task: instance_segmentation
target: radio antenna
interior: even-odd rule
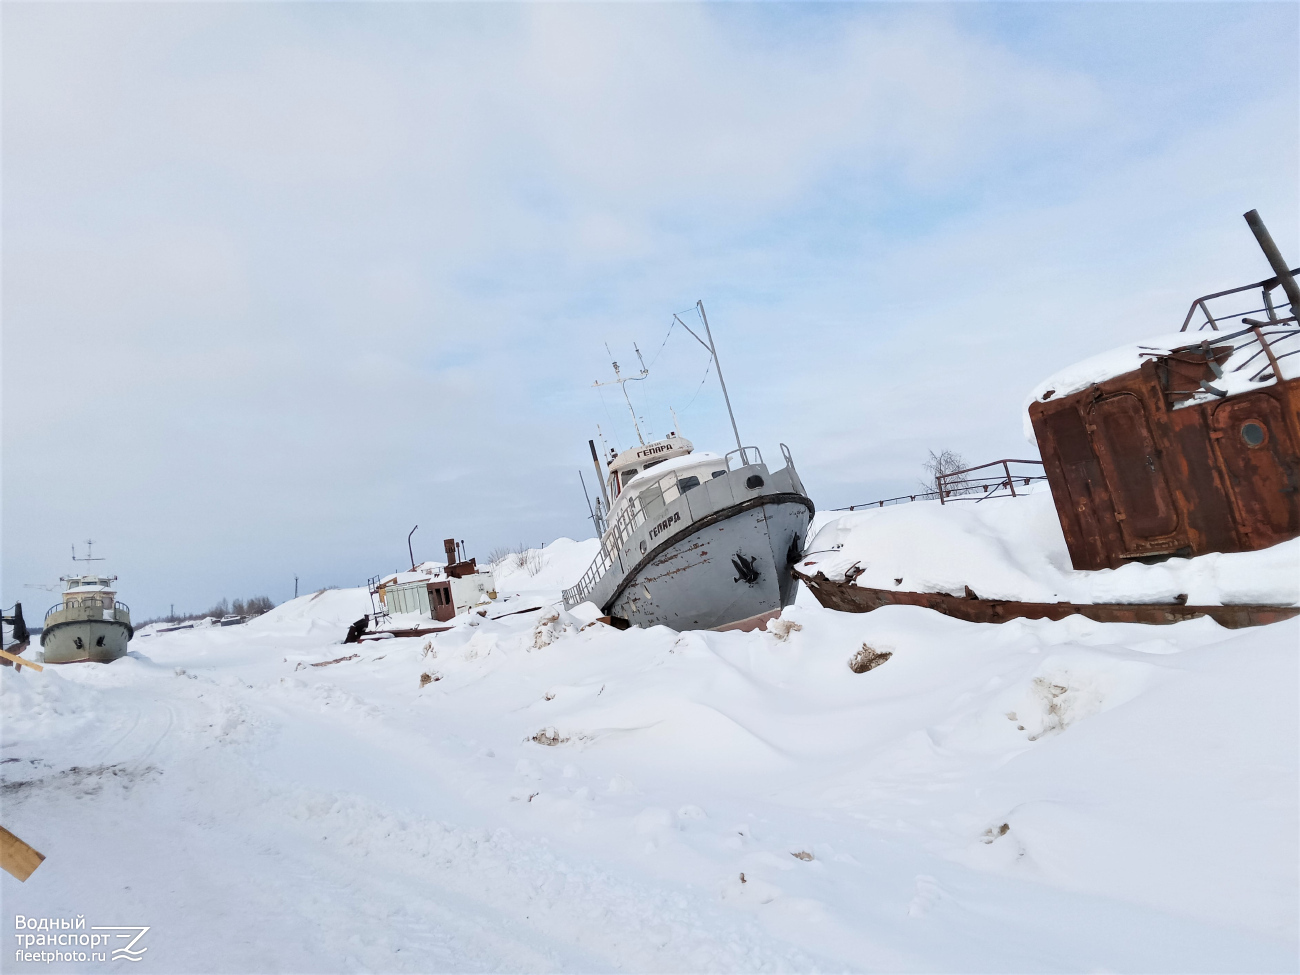
[[[87,539],[86,546],[87,555],[82,558],[78,558],[75,553],[75,543],[72,547],[72,560],[88,562],[93,561],[103,561],[104,557],[93,557],[93,540]]]
[[[619,364],[611,359],[616,378],[615,380],[604,382],[597,381],[593,383],[594,388],[615,384],[620,385],[633,420],[634,427],[640,444],[644,446],[645,442],[639,427],[638,419],[627,392],[626,385],[629,382],[644,380],[648,375],[648,371],[638,347],[634,344],[634,348],[641,366],[640,374],[636,376],[621,377]],[[608,345],[606,347],[609,353]]]

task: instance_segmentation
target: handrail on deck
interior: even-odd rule
[[[1275,276],[1254,283],[1199,297],[1192,302],[1180,331],[1187,331],[1198,308],[1206,319],[1197,330],[1204,330],[1207,326],[1212,330],[1219,331],[1219,322],[1231,318],[1238,318],[1245,315],[1266,313],[1271,320],[1276,318],[1271,292],[1281,285],[1279,278]],[[1221,313],[1217,317],[1210,311],[1207,302],[1233,295],[1255,290],[1260,289],[1263,307]],[[1291,269],[1291,275],[1300,275],[1300,268]]]

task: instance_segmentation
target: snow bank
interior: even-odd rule
[[[862,569],[854,584],[872,588],[963,595],[967,586],[981,597],[1035,602],[1126,603],[1170,603],[1183,594],[1192,605],[1264,604],[1293,605],[1300,603],[1300,538],[1258,552],[1209,554],[1190,559],[1171,559],[1155,565],[1133,563],[1114,570],[1080,571],[1073,570],[1050,493],[1042,487],[1027,496],[953,502],[921,501],[840,515],[823,523],[810,538],[801,571],[841,581],[852,565]]]
[[[578,541],[567,538],[560,538],[540,549],[530,549],[523,553],[513,554],[493,566],[499,592],[555,591],[557,600],[562,590],[576,584],[599,552],[599,541],[594,538]]]
[[[325,626],[346,628],[359,618],[372,612],[371,597],[366,587],[343,589],[325,589],[287,601],[268,612],[242,625],[258,631],[268,630],[301,629],[305,623],[308,628]]]

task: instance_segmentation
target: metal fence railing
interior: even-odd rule
[[[1047,480],[1041,472],[1012,471],[1012,465],[1030,465],[1042,469],[1042,462],[1033,460],[1001,459],[986,464],[937,476],[935,490],[925,491],[836,508],[830,511],[854,511],[925,500],[940,500],[942,504],[952,500],[980,500],[1003,493],[1013,497],[1026,492],[1015,490],[1018,483],[1022,488],[1035,482]],[[991,469],[991,474],[980,474]]]
[[[1017,496],[1016,486],[1018,482],[1024,488],[1037,481],[1046,481],[1046,474],[1038,472],[1031,474],[1020,471],[1013,472],[1010,465],[1027,465],[1042,470],[1043,462],[1035,460],[1002,459],[967,469],[936,476],[937,495],[942,504],[950,500],[983,500],[1005,491],[1012,497]]]

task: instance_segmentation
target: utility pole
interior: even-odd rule
[[[294,577],[295,584],[294,599],[298,598],[299,590],[299,577],[296,573]]]
[[[408,554],[410,558],[411,566],[411,570],[415,571],[415,565],[413,555],[413,550],[411,546],[411,541],[414,531],[418,529],[418,524],[416,524],[408,535]]]

